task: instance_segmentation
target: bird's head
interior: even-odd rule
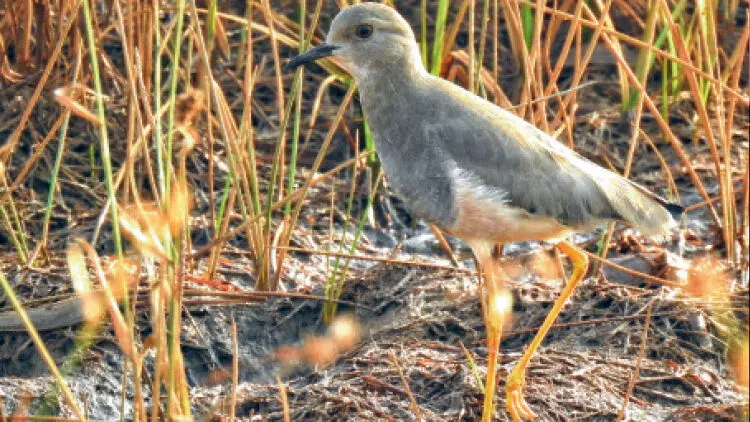
[[[409,25],[400,14],[390,7],[375,3],[361,3],[343,9],[335,16],[325,42],[292,59],[285,68],[290,69],[326,57],[331,56],[359,82],[375,74],[392,71],[402,72],[406,71],[411,72],[424,69],[420,57],[419,48]]]

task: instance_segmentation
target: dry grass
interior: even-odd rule
[[[89,349],[106,313],[124,359],[122,383],[135,386],[129,399],[134,420],[192,419],[192,401],[179,338],[190,322],[183,319],[186,304],[263,300],[263,295],[240,297],[239,287],[220,280],[219,268],[240,249],[250,256],[253,292],[274,292],[291,282],[286,269],[295,255],[333,256],[335,263],[324,269],[328,283],[326,315],[334,322],[328,335],[308,338],[303,345],[278,351],[288,359],[325,366],[355,347],[361,337],[355,321],[333,318],[352,260],[360,258],[417,266],[440,266],[355,253],[380,192],[371,139],[355,101],[356,87],[333,62],[321,63],[326,72],[302,70],[288,76],[280,70],[290,55],[320,41],[337,7],[321,2],[220,1],[126,1],[63,0],[51,2],[13,1],[0,4],[0,139],[0,235],[5,241],[3,267],[44,274],[67,266],[73,290],[85,306],[79,351]],[[686,300],[710,301],[707,313],[716,321],[738,384],[747,386],[748,311],[729,312],[731,297],[747,281],[750,234],[750,181],[748,173],[748,48],[750,37],[747,6],[737,1],[688,3],[681,1],[626,2],[619,0],[541,2],[459,1],[398,2],[398,9],[421,11],[411,15],[427,68],[511,110],[572,147],[582,128],[581,110],[592,108],[589,91],[609,82],[586,86],[602,63],[614,71],[621,112],[628,113],[625,157],[609,153],[600,139],[596,151],[580,151],[630,177],[639,163],[657,157],[660,170],[650,184],[679,202],[678,187],[698,193],[683,205],[706,213],[712,230],[689,240],[714,254],[688,263],[684,279],[670,280],[648,274],[643,277],[671,288],[684,284]],[[343,214],[345,233],[325,250],[299,248],[297,239],[310,233],[302,210],[319,206],[326,215]],[[55,378],[63,407],[54,411],[85,420],[85,401],[73,394],[30,320],[22,321]],[[556,279],[563,266],[547,255],[540,255],[524,268]],[[1,302],[26,315],[16,290],[0,272]],[[601,239],[595,255],[610,267],[608,250],[621,244],[613,226]],[[237,338],[235,326],[229,418],[235,418],[238,385]],[[401,368],[405,363],[390,355],[418,420],[423,416]],[[353,159],[333,161],[329,150],[341,139]],[[282,381],[277,382],[285,420],[294,410]],[[348,190],[335,187],[341,171],[350,171]],[[603,117],[599,127],[605,132],[620,123]],[[138,323],[137,313],[149,309],[148,327]],[[500,342],[499,334],[487,339],[495,353]],[[489,328],[506,320],[487,314]],[[355,198],[369,199],[356,216]],[[367,177],[369,190],[354,182]],[[491,394],[484,416],[491,413]],[[448,242],[440,243],[452,258]]]

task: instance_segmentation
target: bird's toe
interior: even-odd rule
[[[514,370],[508,378],[506,386],[506,407],[510,415],[515,422],[519,422],[523,420],[527,420],[536,419],[536,415],[527,403],[523,395],[523,387],[525,383],[523,374],[517,375]]]

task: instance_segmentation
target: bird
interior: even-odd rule
[[[521,241],[549,241],[572,262],[572,274],[531,343],[506,379],[506,408],[514,420],[532,419],[536,416],[524,398],[525,372],[530,360],[578,283],[584,278],[588,267],[587,255],[567,239],[570,234],[591,230],[602,224],[617,221],[624,222],[647,234],[669,234],[682,210],[637,184],[588,160],[520,117],[446,80],[429,73],[423,64],[418,44],[409,23],[392,7],[376,3],[361,3],[342,8],[333,19],[324,42],[291,59],[284,68],[290,70],[328,57],[352,76],[358,88],[362,110],[370,129],[381,165],[392,189],[413,212],[467,243],[485,274],[495,274],[500,270],[492,251],[495,245]],[[498,276],[486,286],[497,290]]]

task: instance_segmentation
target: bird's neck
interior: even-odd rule
[[[360,92],[360,98],[364,113],[372,129],[376,131],[391,124],[394,120],[409,114],[409,104],[413,104],[411,98],[417,94],[423,79],[430,77],[420,62],[415,64],[407,63],[390,64],[386,69],[368,72],[355,78]]]
[[[364,63],[354,66],[351,70],[360,90],[361,96],[366,97],[377,96],[381,93],[390,95],[401,90],[411,88],[423,74],[427,73],[423,64],[417,44],[403,46],[403,55],[391,55],[380,58],[372,57]],[[392,101],[384,101],[388,104]]]

